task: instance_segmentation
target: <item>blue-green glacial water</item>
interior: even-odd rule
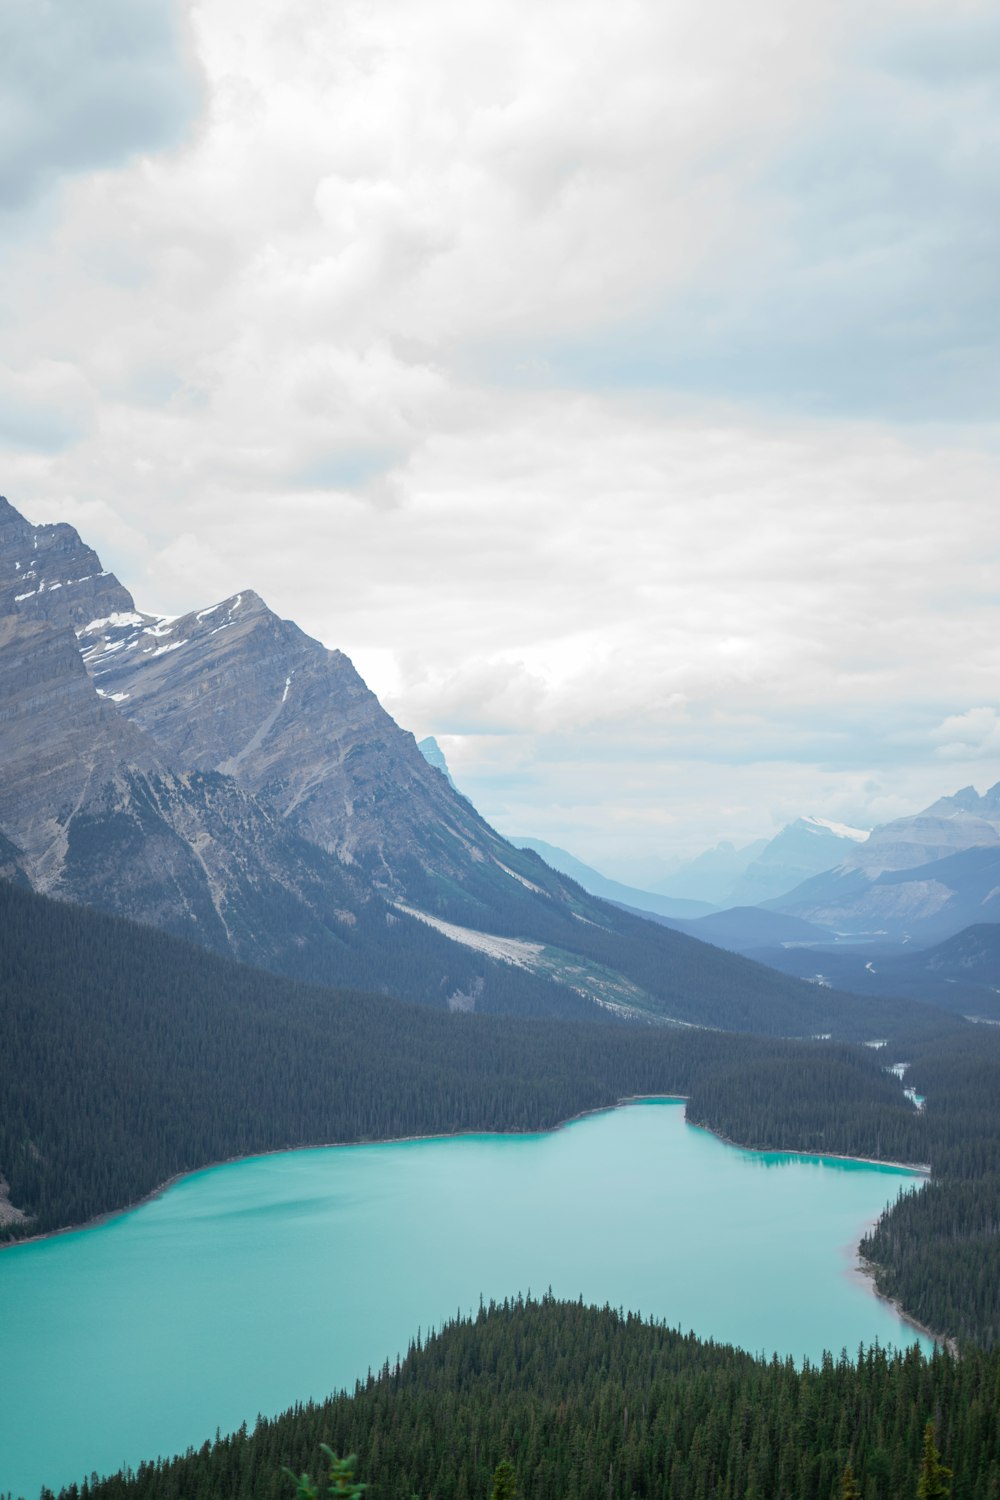
[[[251,1159],[198,1172],[140,1208],[95,1227],[16,1247],[0,1253],[0,1493],[25,1494],[178,1450],[309,1397],[321,1397],[405,1352],[410,1337],[486,1300],[532,1290],[630,1309],[757,1352],[811,1357],[864,1343],[909,1344],[916,1336],[854,1270],[854,1246],[864,1227],[917,1175],[859,1163],[743,1151],[685,1124],[680,1101],[648,1101],[582,1119],[552,1134],[462,1137],[300,1151]]]

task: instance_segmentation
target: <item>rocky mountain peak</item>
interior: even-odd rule
[[[78,628],[98,617],[135,610],[131,595],[111,572],[104,569],[96,553],[82,541],[76,529],[67,523],[33,525],[4,498],[0,497],[0,613],[17,612],[27,617]]]

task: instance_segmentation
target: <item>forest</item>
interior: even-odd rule
[[[138,1473],[68,1488],[62,1500],[295,1500],[287,1471],[320,1475],[325,1464],[320,1444],[352,1456],[373,1500],[487,1500],[496,1466],[509,1462],[520,1500],[635,1500],[649,1496],[694,1500],[910,1500],[952,1495],[952,1500],[997,1500],[1000,1495],[1000,1351],[890,1353],[877,1347],[825,1356],[821,1363],[798,1368],[791,1360],[763,1360],[610,1308],[598,1309],[547,1297],[492,1304],[413,1345],[404,1360],[359,1382],[356,1390],[267,1419],[178,1459],[144,1465]],[[933,1463],[921,1466],[929,1437]]]
[[[636,1095],[684,1095],[688,1119],[748,1147],[843,1154],[930,1165],[935,1178],[926,1191],[902,1197],[862,1246],[881,1287],[927,1327],[990,1347],[1000,1338],[1000,1278],[997,1268],[1000,1197],[1000,1033],[921,1009],[910,1034],[900,1025],[885,1049],[701,1029],[451,1013],[363,992],[334,991],[273,977],[159,932],[0,884],[0,1027],[0,1172],[9,1182],[11,1202],[31,1217],[0,1229],[10,1239],[76,1224],[136,1202],[177,1174],[232,1157],[301,1145],[471,1131],[544,1130],[576,1115]],[[909,1062],[908,1081],[929,1099],[923,1113],[915,1110],[886,1064]]]

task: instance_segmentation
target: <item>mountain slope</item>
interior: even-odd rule
[[[731,842],[722,842],[716,846],[678,864],[666,875],[649,882],[649,888],[655,893],[674,898],[697,900],[717,907],[728,905],[734,883],[767,846],[768,840],[760,839],[738,849]]]
[[[34,1229],[57,1227],[127,1204],[174,1174],[223,1158],[286,1146],[462,1130],[538,1129],[628,1095],[678,1091],[690,1095],[717,1074],[738,1076],[724,1093],[728,1111],[750,1103],[751,1140],[810,1147],[818,1133],[835,1131],[836,1149],[871,1151],[880,1136],[894,1152],[923,1153],[922,1130],[896,1081],[867,1049],[676,1028],[598,1027],[551,1019],[453,1015],[368,994],[301,985],[241,965],[160,932],[0,883],[0,1169],[14,1204],[34,1216]],[[902,1014],[897,1046],[912,1048],[921,1031],[921,1018]],[[757,1074],[782,1062],[763,1107]],[[805,1121],[795,1099],[804,1094],[815,1108]],[[696,1105],[697,1120],[712,1118]]]
[[[806,815],[785,826],[747,867],[731,888],[726,901],[726,907],[752,906],[777,897],[794,888],[807,878],[838,865],[865,843],[867,832]]]
[[[122,586],[103,572],[71,528],[20,527],[7,506],[5,577],[15,580],[31,570],[30,590],[12,583],[2,639],[14,706],[0,725],[0,750],[7,768],[0,831],[24,852],[36,887],[150,922],[286,974],[401,993],[435,1003],[560,1014],[600,1014],[608,998],[626,995],[629,1015],[797,1036],[826,1031],[865,1037],[871,1022],[860,1013],[828,1006],[807,986],[608,906],[535,856],[503,840],[421,755],[412,736],[395,725],[340,652],[328,651],[249,592],[175,620],[142,615]],[[491,938],[510,938],[539,952],[535,964],[501,962],[489,952]],[[86,620],[91,607],[111,610]]]
[[[813,981],[822,976],[822,982],[859,995],[877,998],[903,995],[961,1015],[1000,1023],[1000,923],[973,925],[929,948],[914,950],[913,946],[874,941],[861,945],[761,948],[751,955],[769,966]]]
[[[891,939],[912,938],[924,947],[975,923],[1000,920],[1000,842],[976,844],[920,865],[894,869],[860,868],[845,865],[812,880],[767,906],[770,910],[788,913],[838,932],[856,934],[880,934]]]
[[[341,652],[328,650],[289,621],[279,619],[253,591],[246,591],[221,603],[174,620],[127,624],[91,623],[80,633],[85,662],[97,687],[174,759],[189,769],[222,771],[268,804],[294,831],[345,863],[358,865],[376,886],[391,893],[413,896],[413,880],[431,876],[444,884],[476,875],[485,895],[511,881],[502,867],[518,866],[517,855],[425,759],[412,736],[396,725]]]
[[[527,848],[538,854],[551,868],[568,875],[587,892],[604,900],[618,903],[641,912],[649,912],[664,916],[692,919],[712,910],[707,902],[678,899],[635,888],[606,877],[565,850],[541,840],[520,836],[512,836],[510,842],[518,848]]]

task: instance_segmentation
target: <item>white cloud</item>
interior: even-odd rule
[[[22,88],[23,194],[65,179],[43,234],[28,221],[5,248],[0,427],[3,490],[36,519],[73,519],[148,607],[177,612],[252,585],[281,613],[352,654],[409,728],[454,737],[487,811],[523,810],[522,831],[545,835],[576,824],[599,849],[759,833],[788,808],[868,823],[907,794],[932,799],[961,761],[977,774],[994,741],[931,731],[996,693],[996,430],[876,424],[870,414],[984,416],[973,385],[989,386],[990,302],[996,271],[987,189],[996,169],[994,80],[983,62],[988,6],[791,0],[597,4],[595,0],[407,0],[200,0],[189,11],[150,10],[159,32],[121,21],[126,46],[111,66],[84,23],[75,91],[48,136],[44,98]],[[117,110],[121,135],[69,149],[72,120],[102,88]],[[195,129],[183,131],[192,67],[204,76],[205,110]],[[130,108],[151,76],[148,117]]]
[[[942,759],[959,761],[964,760],[982,760],[988,757],[995,757],[1000,761],[1000,715],[994,706],[981,706],[960,714],[948,716],[933,732],[932,738],[936,743],[936,754]]]

